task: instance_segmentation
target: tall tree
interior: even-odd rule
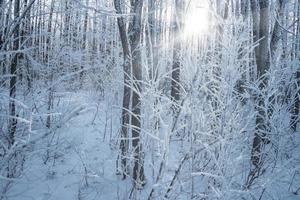
[[[3,42],[4,32],[4,28],[5,24],[4,21],[5,23],[4,12],[4,6],[5,2],[4,0],[0,0],[0,27],[1,25],[0,32],[0,49],[1,47]]]
[[[130,81],[131,77],[131,55],[129,42],[128,38],[126,25],[125,18],[121,16],[117,18],[117,20],[120,37],[122,45],[124,62],[123,65],[124,80],[123,99],[121,125],[121,137],[120,146],[121,154],[120,156],[123,179],[125,178],[129,175],[128,164],[128,159],[127,157],[129,145],[128,142],[129,133],[128,129],[129,121],[130,117],[129,110],[131,95]],[[114,0],[115,7],[118,14],[122,15],[121,1],[119,0]]]
[[[17,75],[17,70],[19,53],[16,53],[19,49],[20,44],[19,43],[20,21],[18,21],[18,20],[20,16],[20,0],[15,0],[14,5],[14,19],[17,24],[13,35],[13,46],[12,50],[16,52],[11,56],[13,57],[12,58],[10,68],[10,75],[11,75],[9,87],[9,98],[10,96],[9,103],[9,115],[10,115],[8,127],[9,139],[9,146],[12,146],[15,140],[16,128],[17,124],[16,103],[15,104],[16,96]]]
[[[300,71],[299,66],[297,70],[296,68],[295,80],[296,78],[296,93],[293,100],[292,115],[291,122],[290,122],[292,129],[296,132],[299,121],[300,101],[300,88],[299,90],[300,84]],[[295,37],[294,44],[295,42],[294,54],[296,55],[294,55],[296,63],[299,65],[300,61],[300,17],[300,0],[298,0],[296,3],[297,5],[295,13],[297,20],[296,25],[295,23],[296,29]]]
[[[128,152],[128,130],[129,118],[130,94],[132,91],[132,101],[131,103],[132,113],[131,117],[132,143],[134,163],[133,170],[133,176],[135,187],[142,187],[145,183],[143,160],[142,146],[140,138],[141,134],[141,89],[142,71],[141,48],[142,19],[143,0],[133,0],[131,3],[131,10],[134,14],[127,30],[125,21],[123,17],[118,17],[117,21],[123,50],[124,62],[124,91],[123,100],[122,119],[121,140],[120,144],[121,154],[121,165],[123,172],[123,179],[128,175],[128,162],[126,157]],[[122,14],[121,4],[121,0],[115,0],[115,7],[118,14]],[[132,90],[130,88],[130,79],[133,79]]]
[[[53,77],[54,75],[53,68],[50,64],[50,60],[49,56],[51,48],[51,42],[52,34],[51,36],[52,26],[53,17],[54,5],[54,0],[51,0],[50,10],[48,23],[47,32],[48,33],[46,41],[46,46],[45,61],[47,66],[50,71],[50,76],[48,81],[50,86],[48,94],[48,113],[46,121],[46,127],[49,128],[51,127],[51,114],[50,114],[53,107],[53,103],[54,93],[52,85]]]
[[[83,61],[87,60],[86,59],[87,41],[87,37],[88,23],[89,17],[88,13],[88,9],[86,9],[84,16],[83,34],[82,42],[82,46],[81,48],[85,51],[84,54]],[[82,71],[80,73],[80,86],[82,89],[84,74],[84,70],[83,72],[84,66],[82,65],[81,64],[81,69]],[[89,0],[86,0],[86,5],[89,6]]]
[[[0,0],[0,51],[2,48],[2,44],[4,43],[5,31],[6,28],[3,28],[6,26],[5,17],[5,9],[3,8],[5,8],[4,4],[5,6],[5,2],[4,0]],[[4,73],[6,73],[6,66],[4,64],[5,57],[4,55],[0,57],[0,68],[2,69],[0,73],[6,74]],[[1,84],[5,83],[1,81],[0,84]]]
[[[267,135],[268,129],[267,125],[267,121],[268,113],[266,113],[264,98],[268,81],[266,74],[268,71],[270,66],[269,43],[269,29],[270,25],[269,12],[269,0],[259,0],[258,4],[252,2],[253,26],[254,41],[260,40],[258,46],[256,47],[255,54],[257,69],[257,75],[259,80],[259,88],[260,92],[257,96],[257,104],[256,108],[257,112],[256,119],[256,125],[252,147],[251,161],[254,166],[254,170],[252,172],[247,184],[250,186],[252,181],[254,177],[259,175],[263,162],[262,157],[263,159],[262,153],[264,145],[268,142]]]
[[[132,129],[132,145],[134,153],[134,161],[133,174],[133,178],[137,187],[145,186],[145,180],[143,160],[142,144],[140,139],[141,135],[141,93],[142,69],[141,46],[142,22],[142,18],[143,0],[135,0],[133,5],[133,13],[135,14],[133,18],[132,25],[129,30],[130,35],[130,39],[132,60],[132,70],[133,84],[132,107],[132,113],[131,117]]]

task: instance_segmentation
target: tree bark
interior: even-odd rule
[[[174,109],[175,113],[176,112],[179,100],[180,100],[180,78],[181,58],[181,45],[179,37],[180,31],[183,27],[183,15],[184,5],[183,1],[179,0],[175,0],[175,11],[173,21],[174,19],[173,30],[174,36],[173,59],[172,70],[171,91],[171,98],[174,103],[173,105]]]
[[[120,149],[121,151],[120,161],[122,172],[121,171],[124,180],[129,174],[128,164],[128,158],[127,160],[128,154],[129,143],[128,139],[129,135],[128,132],[128,128],[130,116],[129,112],[131,93],[130,83],[131,75],[131,55],[129,42],[127,34],[126,24],[123,17],[118,17],[117,20],[119,31],[122,46],[123,52],[124,63],[123,64],[124,82],[122,110],[121,133]],[[122,14],[121,4],[121,0],[114,0],[115,8],[117,12],[117,14]]]
[[[9,147],[10,147],[14,144],[16,131],[17,121],[16,106],[15,102],[16,96],[17,73],[18,58],[19,54],[15,52],[12,56],[12,59],[10,69],[11,79],[10,77],[9,92],[10,99],[9,102],[9,120],[8,124],[9,140]],[[19,50],[19,36],[20,22],[15,22],[17,23],[14,34],[13,35],[14,41],[12,50],[15,51]],[[14,7],[14,18],[15,20],[19,18],[20,16],[20,0],[15,0]]]
[[[292,115],[290,123],[290,125],[293,131],[296,132],[297,130],[297,126],[299,122],[299,118],[300,102],[300,89],[299,91],[300,83],[300,71],[299,66],[296,70],[295,79],[296,77],[296,85],[295,88],[299,90],[295,92],[297,93],[296,94],[293,101],[292,111]],[[295,39],[295,59],[300,63],[300,40],[300,21],[299,23],[300,15],[300,0],[298,0],[297,5],[297,20],[298,18],[297,25]]]
[[[52,21],[53,17],[54,5],[55,1],[53,0],[51,2],[51,4],[49,18],[47,30],[47,33],[50,35],[47,35],[46,43],[46,47],[45,60],[49,70],[50,70],[49,84],[50,86],[48,96],[48,115],[46,121],[46,127],[49,128],[51,127],[51,113],[53,106],[54,93],[52,85],[54,73],[49,63],[50,62],[49,55],[51,48],[52,43],[51,42]]]
[[[4,27],[6,24],[4,14],[4,0],[0,0],[0,51],[4,42],[5,31],[5,27]],[[6,56],[4,55],[2,56],[0,56],[0,67],[2,70],[0,72],[1,73],[4,75],[6,74],[6,67],[4,63],[5,58]],[[3,80],[1,80],[0,85],[4,85],[5,83],[5,81]]]
[[[142,23],[142,16],[143,0],[131,0],[131,12],[135,14],[129,24],[129,29],[127,34],[126,24],[123,17],[118,17],[117,20],[123,51],[124,61],[124,89],[123,102],[122,117],[121,140],[120,144],[121,154],[121,165],[123,177],[124,179],[128,174],[128,162],[127,157],[129,145],[128,140],[129,135],[128,132],[129,117],[130,97],[132,91],[132,113],[131,118],[132,140],[133,155],[134,159],[133,174],[134,184],[136,188],[142,188],[145,184],[145,179],[143,161],[142,145],[140,141],[141,127],[141,99],[140,95],[141,91],[142,69],[141,51],[140,47],[141,43]],[[121,0],[116,0],[114,1],[117,14],[122,14],[121,5]],[[131,77],[133,81],[133,90],[130,89],[130,81]],[[128,40],[128,35],[130,36]]]
[[[258,79],[262,79],[260,83],[259,88],[261,92],[256,99],[258,104],[256,108],[257,112],[256,121],[256,126],[252,148],[251,160],[253,165],[254,165],[256,170],[259,170],[262,164],[262,149],[264,145],[268,142],[267,137],[268,128],[266,122],[267,115],[265,107],[264,98],[262,94],[267,86],[268,82],[267,77],[265,77],[266,72],[268,71],[270,66],[269,49],[269,0],[259,0],[259,9],[258,7],[259,14],[259,18],[255,17],[253,18],[254,22],[253,21],[254,27],[254,38],[260,38],[259,44],[255,51],[256,62],[257,66],[257,71]],[[253,15],[257,16],[255,7]]]
[[[287,3],[283,0],[279,0],[278,3],[278,14],[275,19],[276,19],[274,26],[273,31],[271,38],[270,48],[271,50],[271,59],[273,60],[275,57],[276,49],[277,51],[279,43],[281,36],[282,38],[282,28],[281,28],[278,20],[282,17],[284,17],[284,13],[285,3]]]
[[[143,0],[135,0],[133,5],[133,9],[134,15],[130,32],[131,37],[130,38],[132,57],[132,70],[133,84],[132,107],[132,113],[131,117],[132,129],[132,146],[134,153],[134,158],[133,177],[135,185],[138,188],[145,186],[145,180],[143,158],[144,157],[142,149],[142,144],[140,139],[141,135],[141,92],[142,70],[141,47],[142,20]]]

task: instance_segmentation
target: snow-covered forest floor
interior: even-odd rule
[[[80,93],[64,93],[60,98],[58,109],[67,121],[60,127],[54,130],[51,137],[48,138],[49,145],[46,147],[44,142],[37,145],[25,162],[23,172],[21,176],[12,187],[7,195],[9,199],[85,199],[89,197],[88,199],[116,199],[119,189],[127,185],[119,181],[115,175],[116,170],[115,166],[116,158],[116,154],[112,152],[110,148],[115,148],[111,136],[111,126],[118,127],[119,121],[115,112],[111,113],[110,108],[103,100],[96,100],[90,94],[82,92]]]
[[[115,93],[104,96],[94,91],[82,91],[78,92],[56,92],[57,100],[54,114],[57,122],[53,127],[51,134],[42,140],[38,140],[29,154],[27,154],[21,175],[10,184],[4,198],[15,200],[46,200],[69,199],[87,200],[100,199],[126,199],[134,197],[140,199],[147,199],[152,188],[159,187],[155,183],[155,177],[151,177],[151,170],[147,170],[146,173],[148,175],[147,184],[143,191],[137,191],[133,194],[131,180],[121,180],[120,175],[117,175],[116,164],[118,153],[118,143],[120,120],[120,105],[118,105],[118,95]],[[164,189],[173,178],[175,171],[178,167],[180,159],[180,154],[179,150],[183,148],[181,141],[177,138],[171,141],[166,172]],[[147,156],[145,162],[148,169],[152,169],[150,156]],[[41,129],[32,130],[33,133],[47,131],[40,127]],[[159,158],[160,154],[155,157]]]
[[[300,0],[112,0],[0,0],[0,200],[186,200],[300,200]]]
[[[171,139],[166,162],[166,166],[164,180],[160,182],[161,186],[155,183],[156,177],[152,177],[153,169],[150,154],[147,154],[145,161],[147,180],[147,185],[143,190],[133,191],[132,185],[130,180],[121,180],[120,175],[117,175],[116,164],[118,153],[118,132],[120,124],[120,109],[118,93],[104,95],[94,91],[82,91],[78,92],[56,92],[57,100],[55,110],[57,124],[54,125],[53,132],[45,139],[38,141],[26,158],[21,175],[10,184],[5,197],[12,200],[46,200],[69,199],[87,200],[100,199],[110,200],[117,199],[127,199],[131,198],[144,199],[148,198],[152,188],[161,188],[160,195],[165,194],[169,185],[178,169],[184,155],[184,144],[180,138],[175,136]],[[282,172],[284,166],[278,166],[275,170],[279,176],[283,176],[280,184],[272,183],[275,174],[271,173],[267,185],[274,185],[274,188],[268,191],[279,199],[298,200],[298,196],[294,193],[300,184],[300,174],[289,174],[289,171]],[[185,186],[191,177],[189,173],[189,167],[190,163],[184,165],[180,179],[175,185],[181,192],[175,195],[177,199],[190,199],[190,191]],[[158,160],[162,155],[157,155]],[[293,180],[289,182],[291,175]],[[234,192],[243,192],[241,191],[231,191]],[[42,132],[43,128],[38,130]]]

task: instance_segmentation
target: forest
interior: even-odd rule
[[[0,200],[188,200],[300,200],[300,0],[0,0]]]

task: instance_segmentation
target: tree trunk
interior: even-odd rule
[[[266,122],[267,115],[265,106],[264,102],[264,98],[262,94],[267,86],[268,82],[267,77],[264,76],[269,69],[270,64],[269,55],[269,0],[259,0],[259,14],[260,18],[253,17],[254,30],[254,39],[259,38],[260,40],[259,44],[255,51],[258,78],[262,80],[260,83],[259,88],[261,92],[258,96],[257,99],[258,104],[256,109],[258,113],[256,117],[256,126],[252,148],[251,160],[253,165],[254,165],[256,170],[260,169],[262,162],[262,147],[266,144],[268,140],[266,139],[268,130]],[[255,9],[253,15],[256,16]],[[259,26],[256,25],[259,24]]]
[[[4,42],[5,30],[5,24],[6,26],[4,11],[4,0],[0,0],[0,51],[2,48],[2,46]],[[5,59],[5,57],[7,56],[3,55],[1,56],[0,57],[0,70],[1,68],[0,74],[2,73],[4,76],[6,73]],[[5,84],[5,80],[1,80],[0,85],[4,85]]]
[[[30,36],[31,32],[30,27],[31,22],[30,15],[30,9],[29,9],[26,14],[24,18],[24,20],[22,24],[22,29],[20,39],[21,37],[21,41],[20,43],[26,48],[29,46],[30,42]],[[25,54],[21,54],[20,59],[24,59],[24,62],[26,59],[26,63],[24,67],[24,75],[26,78],[28,91],[30,91],[32,88],[32,83],[31,72],[29,62],[30,62],[28,58],[27,58]],[[24,9],[27,9],[28,7],[29,0],[24,0]]]
[[[129,175],[128,164],[128,147],[129,149],[128,138],[129,137],[128,132],[129,119],[130,115],[129,112],[131,93],[130,83],[131,75],[131,55],[129,43],[127,33],[126,24],[123,17],[118,17],[117,20],[119,31],[121,41],[122,45],[124,61],[123,67],[124,79],[123,102],[122,108],[121,135],[120,147],[121,153],[120,160],[123,179],[124,179]],[[114,0],[115,8],[116,8],[117,14],[122,14],[121,5],[121,1],[119,0]]]
[[[3,42],[5,33],[4,29],[5,31],[4,25],[5,27],[4,8],[4,0],[0,0],[0,49],[1,49]]]
[[[15,102],[16,96],[17,73],[18,57],[18,53],[14,53],[12,57],[12,59],[10,69],[11,79],[10,77],[9,94],[10,98],[9,103],[9,117],[10,117],[8,126],[9,138],[9,147],[10,147],[14,144],[16,131],[17,121],[16,106]],[[14,51],[20,50],[19,49],[19,29],[20,25],[17,21],[17,23],[13,37],[14,37],[13,50]],[[14,19],[18,19],[20,15],[20,0],[15,0],[14,9]]]
[[[86,60],[86,56],[87,52],[86,53],[87,47],[87,37],[88,21],[88,10],[86,10],[85,13],[84,22],[83,33],[82,44],[82,48],[84,51],[84,56],[83,61],[85,62],[81,66],[81,70],[79,79],[80,83],[80,88],[82,88],[83,84],[84,74],[84,70],[83,72],[84,67],[83,65],[84,65]],[[89,0],[86,0],[86,5],[89,6]]]
[[[53,17],[54,5],[55,1],[53,0],[51,2],[51,4],[50,11],[47,30],[48,36],[47,34],[46,45],[45,60],[49,70],[50,70],[49,83],[48,85],[50,86],[48,96],[48,115],[46,121],[46,127],[49,128],[51,127],[51,114],[53,106],[54,97],[54,93],[53,88],[52,86],[54,73],[52,67],[49,62],[50,62],[49,55],[51,48],[52,43],[51,42],[52,21]]]
[[[141,90],[140,83],[142,79],[142,68],[141,51],[140,46],[141,42],[142,22],[142,14],[143,0],[131,0],[131,12],[135,14],[132,20],[129,24],[129,30],[128,30],[130,37],[128,41],[128,38],[126,24],[123,17],[118,17],[117,19],[124,57],[124,91],[123,100],[122,119],[121,140],[120,144],[121,154],[121,166],[124,179],[128,174],[128,162],[127,157],[129,144],[128,143],[128,130],[129,118],[130,116],[128,111],[130,106],[130,96],[131,92],[130,85],[130,79],[132,78],[134,82],[133,84],[132,105],[131,125],[132,133],[132,144],[134,161],[133,174],[134,183],[135,187],[140,188],[145,184],[145,180],[143,164],[142,146],[140,141],[141,125],[141,101],[140,94]],[[121,5],[121,0],[114,0],[115,7],[118,14],[122,14]]]
[[[275,55],[276,51],[278,48],[279,43],[280,39],[282,36],[282,28],[281,28],[278,20],[283,17],[284,17],[284,13],[285,3],[287,3],[283,0],[280,0],[278,1],[279,5],[278,12],[278,16],[276,16],[276,20],[274,26],[272,35],[271,40],[270,46],[271,52],[271,59],[273,60],[275,59]]]
[[[132,113],[131,117],[132,129],[132,146],[134,153],[134,158],[133,177],[135,185],[138,188],[145,186],[145,180],[143,158],[142,145],[140,140],[141,132],[141,92],[142,70],[141,47],[140,48],[141,43],[142,23],[142,16],[143,0],[135,0],[133,7],[133,11],[135,14],[130,31],[131,32],[130,43],[131,41],[132,63],[133,86],[132,107]]]
[[[177,107],[178,102],[180,99],[180,76],[181,56],[181,45],[179,37],[180,31],[183,27],[183,14],[184,6],[183,1],[177,0],[175,2],[175,11],[173,21],[174,19],[174,25],[173,23],[174,28],[173,30],[174,36],[173,59],[172,70],[171,91],[171,98],[174,103],[173,106],[175,113],[178,108]]]
[[[293,131],[296,132],[297,130],[297,126],[299,122],[299,118],[300,102],[300,89],[299,91],[300,83],[300,71],[299,66],[296,72],[295,76],[296,80],[296,90],[298,87],[298,91],[297,91],[293,101],[292,114],[291,120],[290,124]],[[295,40],[295,58],[298,62],[299,64],[300,60],[300,37],[300,21],[299,23],[300,15],[300,0],[298,0],[297,5],[297,17],[298,21],[297,22],[297,26]]]

